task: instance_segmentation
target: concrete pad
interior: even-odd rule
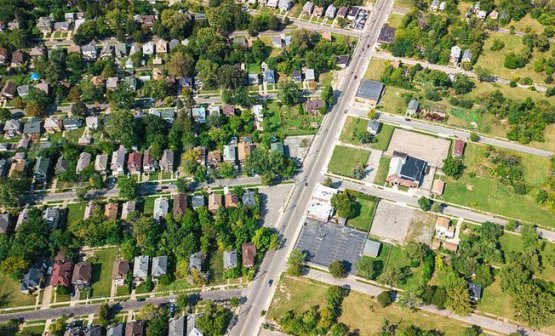
[[[303,162],[306,155],[310,147],[313,138],[312,134],[307,136],[289,136],[284,139],[284,144],[286,148],[286,153],[288,153],[289,157],[293,158],[297,160],[301,163]]]
[[[385,155],[391,156],[394,151],[403,152],[413,157],[426,161],[431,166],[441,168],[442,162],[448,155],[451,145],[450,141],[423,134],[400,129],[395,129],[393,135]]]
[[[416,211],[411,208],[399,205],[386,201],[380,201],[376,210],[370,231],[370,235],[378,237],[380,240],[392,243],[400,244],[404,243],[406,237],[408,232],[410,223],[415,214]]]

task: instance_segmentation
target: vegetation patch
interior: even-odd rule
[[[332,156],[329,163],[328,170],[333,173],[336,174],[353,178],[361,178],[360,171],[364,171],[370,154],[368,151],[360,149],[343,146],[335,146]]]

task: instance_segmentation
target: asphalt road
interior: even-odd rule
[[[75,316],[92,314],[97,312],[101,303],[70,307],[53,308],[23,312],[4,314],[0,314],[0,323],[8,322],[13,319],[24,319],[25,321],[54,319],[63,316]],[[156,305],[167,303],[176,298],[176,295],[174,295],[161,297],[149,298],[143,301],[130,300],[119,304],[116,303],[114,308],[117,310],[136,310],[149,303]],[[198,293],[203,300],[226,300],[235,297],[241,297],[241,290],[237,289],[238,290],[220,291],[211,291]]]
[[[285,270],[287,258],[294,245],[300,231],[303,221],[305,209],[316,184],[324,178],[321,173],[329,157],[346,115],[345,113],[359,85],[370,59],[372,50],[369,46],[373,46],[377,40],[381,28],[385,22],[392,7],[393,0],[379,1],[374,9],[357,46],[354,52],[351,64],[345,71],[346,75],[337,89],[339,93],[338,100],[334,108],[329,112],[324,120],[320,131],[315,138],[306,159],[303,172],[297,177],[295,186],[287,206],[284,211],[277,227],[282,235],[282,247],[278,250],[269,252],[263,262],[256,278],[251,285],[242,293],[246,298],[246,303],[242,305],[237,322],[232,330],[230,335],[251,336],[257,335],[262,321],[261,312],[268,309],[280,275]]]

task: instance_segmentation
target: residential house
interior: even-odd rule
[[[104,216],[109,220],[116,220],[118,215],[118,204],[116,203],[107,203],[104,208]]]
[[[11,120],[7,120],[5,124],[3,129],[5,133],[5,136],[9,138],[17,136],[21,134],[21,125],[19,121],[15,119],[9,119]]]
[[[187,317],[185,316],[182,316],[178,317],[170,318],[168,332],[168,336],[185,336],[185,334],[187,327],[186,323],[187,321]]]
[[[293,1],[291,0],[279,0],[278,3],[278,8],[282,11],[288,11],[293,5]]]
[[[360,12],[360,8],[358,7],[350,7],[347,12],[346,14],[346,18],[351,21],[354,21],[358,16]]]
[[[153,214],[154,219],[159,220],[167,215],[169,211],[169,202],[167,198],[163,197],[160,197],[155,199],[154,203],[154,207]]]
[[[238,159],[241,164],[244,164],[249,156],[251,155],[251,146],[252,146],[250,142],[243,141],[238,144],[237,149]]]
[[[128,201],[124,203],[123,202],[121,218],[124,220],[127,219],[128,215],[132,212],[136,211],[136,202],[134,201]]]
[[[198,123],[205,123],[206,121],[206,110],[203,106],[199,107],[192,108],[192,116],[194,120]]]
[[[34,140],[38,140],[40,138],[41,130],[41,120],[33,118],[28,120],[25,124],[23,128],[23,134],[27,136],[27,138]]]
[[[163,153],[162,157],[159,163],[160,169],[163,171],[169,172],[173,172],[174,170],[174,153],[173,151],[169,149],[165,149]]]
[[[44,182],[48,179],[49,175],[50,165],[50,160],[49,158],[38,156],[40,157],[37,157],[33,172],[34,174],[34,178],[36,182]]]
[[[368,131],[371,135],[376,136],[379,132],[381,127],[381,123],[378,121],[374,119],[370,120],[369,119],[367,126],[367,133]]]
[[[312,12],[314,8],[314,6],[313,2],[309,1],[308,1],[304,4],[303,8],[302,13],[307,15],[311,15]]]
[[[324,8],[321,6],[315,6],[312,14],[314,17],[321,18],[323,16],[324,12]]]
[[[187,317],[187,336],[203,336],[203,334],[198,328],[196,324],[196,320],[197,314],[189,314]]]
[[[245,207],[255,207],[256,205],[256,203],[255,192],[251,190],[246,190],[248,191],[245,191],[242,197],[242,205]]]
[[[97,57],[97,52],[96,48],[93,44],[89,44],[81,47],[81,52],[84,60],[87,61],[95,61]]]
[[[177,46],[181,44],[181,42],[177,39],[172,39],[171,41],[170,39],[169,45],[169,49],[170,51],[177,47]]]
[[[7,99],[12,99],[14,98],[17,91],[17,87],[16,83],[12,80],[8,80],[4,85],[0,93],[1,96]]]
[[[494,9],[494,10],[489,13],[489,17],[494,20],[497,20],[499,16],[499,12],[498,11]]]
[[[225,207],[227,208],[234,207],[238,207],[239,205],[239,199],[237,195],[233,193],[226,193],[224,197]]]
[[[215,213],[222,205],[223,204],[222,195],[217,193],[211,193],[208,198],[208,210],[212,212],[213,213]]]
[[[39,17],[37,21],[36,28],[44,34],[48,34],[52,32],[53,21],[50,17],[46,16],[42,17]]]
[[[302,76],[302,72],[299,70],[293,70],[291,76],[291,77],[294,82],[301,83],[303,78]]]
[[[217,168],[222,161],[222,156],[220,151],[219,150],[216,150],[208,152],[207,161],[208,165],[214,168]]]
[[[8,173],[8,177],[12,177],[14,174],[19,173],[23,173],[25,170],[26,165],[26,161],[22,159],[23,160],[16,160],[11,163],[10,168]]]
[[[142,20],[143,25],[147,27],[152,29],[153,26],[156,20],[156,16],[154,15],[143,15]]]
[[[45,55],[45,49],[41,44],[40,46],[36,46],[30,49],[29,53],[30,57],[35,58],[41,57]]]
[[[203,195],[193,195],[191,201],[191,207],[196,210],[197,209],[201,207],[206,205],[205,203],[205,199]]]
[[[463,53],[463,54],[461,62],[464,63],[471,63],[473,55],[471,50],[469,49],[465,49]]]
[[[472,300],[475,304],[481,297],[482,291],[482,289],[481,285],[472,282],[468,282],[468,288],[470,296],[471,302]]]
[[[111,164],[111,170],[113,175],[116,176],[120,176],[124,174],[125,172],[125,149],[121,144],[119,148],[119,149],[115,151],[112,153]]]
[[[150,152],[151,152],[150,147],[143,152],[143,163],[142,161],[143,166],[142,168],[145,173],[150,173],[155,172],[157,168],[157,164],[156,161]]]
[[[462,157],[464,153],[466,143],[462,140],[460,139],[456,139],[454,143],[452,154],[456,157]]]
[[[233,145],[224,145],[223,156],[223,161],[235,165],[237,161],[237,146]]]
[[[271,142],[270,149],[272,151],[276,151],[283,155],[285,155],[285,150],[284,146],[282,142],[273,142],[272,144]]]
[[[385,44],[389,44],[395,41],[395,35],[396,29],[386,24],[384,24],[382,28],[378,37],[378,42],[381,43]]]
[[[460,59],[461,55],[461,48],[456,45],[451,48],[451,50],[449,60],[449,62],[454,64],[457,65]]]
[[[44,210],[43,215],[43,219],[45,219],[50,229],[53,230],[57,228],[59,224],[60,218],[60,212],[58,208],[54,207],[49,207]]]
[[[114,46],[110,44],[104,44],[100,52],[100,57],[101,59],[112,58],[114,55]]]
[[[483,20],[484,19],[487,17],[487,12],[483,10],[478,10],[476,13],[476,15],[478,18]]]
[[[126,326],[122,323],[115,325],[111,325],[107,327],[106,332],[106,336],[124,336],[124,326]]]
[[[232,269],[236,267],[237,267],[237,251],[233,250],[231,251],[224,251],[223,258],[224,269]]]
[[[115,56],[118,60],[127,56],[127,46],[126,44],[122,42],[123,43],[118,43],[116,44],[114,50]]]
[[[234,116],[235,114],[235,109],[232,105],[226,104],[225,103],[222,109],[224,115],[229,116]]]
[[[278,4],[278,0],[267,0],[266,5],[266,7],[275,8],[273,9],[277,8]]]
[[[103,175],[105,174],[107,169],[108,169],[108,154],[99,154],[101,155],[97,155],[95,159],[95,166],[94,170],[97,172],[101,173]]]
[[[6,64],[8,62],[9,58],[9,53],[7,49],[5,48],[0,48],[0,64]]]
[[[0,159],[0,177],[5,176],[8,168],[8,163],[7,159]]]
[[[378,104],[381,97],[384,91],[384,84],[380,82],[376,81],[368,80],[362,80],[356,94],[355,99],[356,102],[361,103],[372,108]]]
[[[124,79],[124,83],[127,84],[132,91],[135,92],[137,88],[137,80],[135,77],[131,76],[126,76]]]
[[[187,209],[187,195],[183,193],[178,193],[173,196],[173,216],[179,216],[184,215]]]
[[[254,266],[255,259],[256,255],[256,248],[254,244],[250,243],[245,243],[243,244],[242,245],[242,263],[243,267],[245,267],[249,268],[253,266]]]
[[[25,294],[29,294],[38,290],[41,288],[45,280],[45,267],[41,266],[33,266],[28,269],[23,278],[20,285],[20,291]]]
[[[149,256],[143,255],[139,256],[134,257],[133,271],[133,275],[135,283],[139,283],[145,280],[148,275],[149,267],[149,263],[150,259]]]
[[[347,15],[349,10],[349,7],[345,6],[341,6],[343,7],[339,7],[339,8],[336,15],[337,18],[346,18]]]
[[[28,95],[30,88],[30,86],[28,85],[22,85],[17,87],[17,95],[22,98],[24,98]]]
[[[152,267],[151,274],[154,281],[158,280],[159,278],[167,273],[168,263],[168,257],[166,256],[157,256],[159,257],[154,257],[152,261]]]
[[[438,0],[432,0],[432,2],[430,6],[430,9],[433,11],[437,11],[439,9],[439,5],[440,1]]]
[[[350,56],[348,55],[339,55],[337,56],[336,57],[336,64],[339,68],[344,69],[349,65],[350,61]]]
[[[76,174],[80,174],[85,168],[89,166],[92,160],[92,156],[91,154],[86,152],[81,152],[76,166]]]
[[[154,54],[155,49],[155,45],[151,42],[150,41],[144,44],[143,43],[142,49],[143,55],[145,55],[150,56]]]
[[[283,41],[281,37],[282,36],[273,36],[272,39],[272,47],[278,49],[284,48],[283,47]]]
[[[445,186],[445,182],[443,180],[439,179],[435,179],[432,186],[431,193],[435,195],[440,196],[443,194]]]
[[[110,91],[114,91],[118,87],[119,79],[118,77],[109,77],[106,81],[106,89]]]
[[[0,214],[0,234],[7,234],[11,233],[12,224],[11,224],[8,213],[2,213],[4,214]]]
[[[136,151],[132,151],[128,156],[127,164],[127,168],[130,174],[140,174],[141,170],[141,166],[142,162],[140,153]]]
[[[391,184],[405,186],[411,188],[418,188],[428,167],[425,161],[412,157],[404,153],[394,151],[390,164],[386,181]]]
[[[89,287],[91,283],[92,271],[92,264],[85,262],[80,262],[75,265],[73,272],[72,281],[73,285],[78,288],[84,288]]]
[[[200,272],[202,271],[202,267],[203,257],[201,252],[196,252],[192,254],[191,254],[189,258],[189,269],[190,271],[194,269],[198,270]]]
[[[47,133],[55,133],[60,132],[62,131],[63,123],[59,118],[55,117],[48,117],[47,119],[46,117],[44,124],[44,128]]]
[[[66,32],[68,31],[70,26],[69,22],[63,21],[59,21],[61,22],[55,22],[54,25],[54,31],[61,32]]]
[[[96,116],[87,116],[85,120],[86,127],[90,130],[94,130],[98,129],[99,124],[98,123],[98,117]]]
[[[34,88],[38,90],[43,91],[47,96],[49,93],[49,84],[47,82],[41,81],[41,82],[34,85]]]
[[[125,336],[144,336],[144,321],[131,321],[126,323],[125,332]]]
[[[436,236],[440,238],[453,239],[455,235],[455,227],[451,225],[450,221],[448,218],[444,217],[437,217],[436,223],[435,226],[435,232]]]
[[[332,4],[328,6],[325,12],[325,17],[332,20],[336,17],[337,8]]]
[[[103,328],[99,325],[89,325],[85,330],[84,336],[102,336],[103,334]]]
[[[56,257],[53,264],[52,269],[50,281],[50,285],[53,287],[61,286],[69,288],[71,285],[72,276],[73,272],[73,264],[70,260],[66,260],[63,254],[59,253]]]
[[[415,99],[411,99],[409,102],[406,113],[408,117],[409,116],[413,116],[417,114],[419,110],[419,102]]]
[[[206,166],[206,148],[203,146],[198,146],[193,149],[198,153],[198,156],[197,163],[202,166]]]
[[[85,209],[83,219],[85,220],[91,217],[94,213],[97,208],[96,204],[92,201],[89,201]]]
[[[69,117],[65,119],[64,119],[63,123],[65,131],[71,131],[79,129],[82,125],[82,120],[74,117]]]
[[[275,84],[276,82],[275,76],[275,72],[272,70],[267,70],[265,71],[264,72],[264,80],[269,84]]]
[[[75,18],[75,13],[71,12],[67,13],[65,13],[64,16],[64,20],[71,23],[72,22],[74,22]]]
[[[168,42],[163,39],[159,39],[156,43],[155,48],[156,48],[156,52],[159,54],[168,52]]]
[[[311,100],[307,100],[304,104],[305,111],[306,111],[312,114],[321,114],[321,111],[326,108],[326,106],[325,102],[321,99],[309,99]]]

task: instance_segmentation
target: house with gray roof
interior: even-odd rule
[[[40,266],[37,267],[33,266],[28,269],[23,278],[20,285],[20,291],[25,294],[28,294],[39,290],[44,282],[45,278],[45,271],[44,267]]]
[[[206,111],[205,107],[201,107],[203,106],[199,107],[196,107],[191,109],[192,116],[195,121],[199,123],[205,123],[206,121]]]
[[[383,83],[377,81],[369,80],[362,80],[357,91],[355,98],[356,102],[364,104],[370,107],[375,107],[378,103],[384,91],[385,87]]]
[[[9,214],[5,213],[1,214],[0,215],[0,234],[8,234],[11,232],[11,228],[12,226],[9,218]]]
[[[186,328],[186,316],[179,316],[181,317],[177,317],[170,319],[169,324],[168,332],[168,336],[185,336]]]
[[[191,201],[191,205],[193,209],[197,209],[198,208],[206,205],[205,201],[205,197],[202,195],[193,195]]]
[[[246,190],[248,191],[245,191],[242,197],[242,205],[245,207],[255,207],[256,205],[256,203],[255,192],[251,190]]]
[[[236,249],[231,251],[224,251],[223,257],[224,269],[231,269],[237,267],[237,253]]]
[[[277,151],[283,155],[285,154],[285,150],[284,145],[282,142],[274,142],[270,144],[270,150],[273,151]]]
[[[60,156],[57,161],[54,170],[56,175],[62,174],[67,172],[68,170],[69,165],[67,161],[62,157],[64,156]]]
[[[108,44],[104,44],[100,52],[100,57],[101,59],[113,57],[114,55],[114,48],[112,45]]]
[[[29,119],[25,124],[23,130],[23,134],[26,135],[31,138],[39,138],[41,133],[41,120],[33,118],[34,119]]]
[[[89,44],[81,47],[81,52],[84,60],[88,61],[92,61],[96,60],[97,56],[97,52],[96,48],[94,44]]]
[[[17,92],[18,96],[23,98],[27,96],[29,92],[30,88],[30,86],[28,85],[22,85],[17,87]]]
[[[376,258],[379,254],[381,246],[381,242],[368,239],[367,239],[364,246],[363,255],[368,256],[374,258]]]
[[[202,263],[203,259],[202,254],[201,252],[196,252],[192,254],[191,254],[189,258],[189,270],[191,270],[195,269],[199,271],[202,271]]]
[[[189,314],[187,317],[187,336],[203,336],[203,334],[197,326],[196,327],[196,322],[197,314]]]
[[[264,81],[265,81],[270,84],[275,84],[276,82],[275,76],[275,72],[272,70],[268,70],[264,71]]]
[[[79,174],[87,167],[91,164],[92,156],[91,154],[86,152],[82,152],[79,157],[76,167],[76,173]]]
[[[36,182],[44,182],[48,179],[49,175],[50,163],[50,159],[45,157],[39,157],[41,156],[37,157],[33,172],[34,173],[34,177]]]
[[[165,149],[163,153],[162,157],[159,163],[159,166],[162,171],[171,172],[175,171],[174,170],[174,153],[173,151],[169,149]]]
[[[63,124],[64,124],[64,128],[67,132],[68,131],[76,130],[82,126],[82,120],[77,118],[71,117],[64,119]]]
[[[18,120],[14,119],[11,119],[7,121],[6,122],[3,129],[6,137],[11,138],[9,137],[14,137],[20,134],[21,134],[21,124]]]
[[[418,113],[419,107],[419,102],[415,99],[411,99],[409,102],[406,113],[409,116],[413,116]]]
[[[154,208],[153,215],[154,219],[159,220],[167,215],[169,211],[169,202],[168,198],[162,197],[160,197],[155,199],[154,204]]]
[[[136,202],[134,201],[128,201],[123,204],[122,209],[121,219],[125,220],[131,212],[137,211],[136,210]]]
[[[370,120],[369,119],[367,126],[367,132],[368,132],[374,136],[376,136],[378,133],[381,127],[381,123],[378,121],[374,119]]]
[[[234,164],[235,166],[237,159],[237,146],[235,145],[224,145],[223,156],[223,158],[224,162],[228,162]]]
[[[115,176],[120,176],[124,174],[125,170],[125,149],[121,144],[119,148],[119,149],[113,152],[112,154],[111,163],[110,168],[111,166],[112,174]]]
[[[124,325],[125,324],[121,323],[120,324],[109,326],[106,331],[106,336],[123,336],[124,334]]]
[[[472,60],[473,55],[471,50],[469,49],[465,49],[463,54],[461,62],[465,62],[470,63]]]
[[[152,261],[152,266],[151,275],[154,281],[155,280],[156,280],[163,275],[167,274],[168,261],[168,257],[166,256],[157,256],[159,257],[154,257]]]
[[[98,325],[91,325],[87,327],[84,334],[86,336],[102,336],[102,327]]]
[[[97,155],[95,159],[95,168],[94,168],[96,172],[100,172],[101,174],[105,174],[105,173],[108,168],[108,154],[99,154],[101,155]]]
[[[461,49],[459,46],[456,45],[452,47],[450,53],[449,62],[457,65],[460,59],[462,50]]]
[[[43,16],[45,17],[40,17],[38,18],[36,26],[38,30],[42,32],[44,34],[50,33],[52,32],[53,20],[48,16]]]
[[[54,207],[49,207],[43,211],[43,219],[45,219],[50,229],[52,230],[57,228],[59,224],[60,216],[60,212],[58,208]]]
[[[150,259],[149,256],[143,255],[139,256],[138,256],[134,258],[133,273],[134,281],[137,283],[144,281],[148,275],[149,267],[149,263]]]

